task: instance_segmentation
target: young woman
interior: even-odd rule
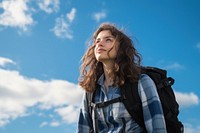
[[[114,103],[102,108],[96,108],[96,113],[90,113],[90,109],[88,99],[85,92],[80,112],[77,130],[78,133],[91,133],[89,132],[110,133],[112,132],[117,133],[140,133],[146,131],[150,133],[166,133],[166,129],[164,117],[162,108],[159,97],[157,93],[155,85],[151,78],[144,74],[140,74],[140,67],[141,58],[134,46],[130,38],[120,30],[114,25],[110,23],[102,23],[99,27],[94,33],[93,38],[93,43],[88,49],[82,59],[81,74],[79,84],[87,93],[94,92],[93,103],[99,103],[111,100],[117,98],[121,96],[122,87],[126,81],[131,83],[138,82],[138,92],[142,102],[144,123],[145,123],[145,127],[141,127],[130,115],[122,102],[118,102]]]

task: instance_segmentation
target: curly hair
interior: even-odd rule
[[[93,41],[92,45],[89,45],[89,47],[85,54],[83,55],[82,59],[81,72],[79,80],[79,84],[84,90],[88,92],[92,92],[96,89],[96,85],[97,81],[102,74],[104,73],[103,71],[103,67],[102,63],[97,61],[95,57],[94,50],[95,46],[94,42],[96,38],[100,32],[105,30],[109,30],[114,37],[116,41],[114,42],[119,42],[119,48],[117,52],[117,55],[114,61],[114,67],[112,71],[112,73],[114,76],[114,85],[122,86],[127,80],[130,82],[136,82],[138,81],[138,77],[140,73],[140,67],[141,57],[140,55],[135,48],[133,43],[131,39],[120,30],[113,24],[109,23],[102,23],[96,31],[94,32],[93,37]]]

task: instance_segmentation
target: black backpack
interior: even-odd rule
[[[160,98],[164,114],[167,131],[169,133],[183,133],[184,129],[183,124],[179,121],[178,117],[179,111],[179,106],[177,102],[175,97],[174,92],[171,86],[174,84],[174,79],[170,77],[167,77],[167,71],[159,68],[153,67],[141,67],[141,69],[143,74],[147,74],[154,82],[157,88],[157,91]],[[93,109],[94,109],[96,113],[96,108],[101,108],[109,105],[116,102],[123,102],[126,108],[129,113],[136,121],[139,125],[145,129],[144,121],[142,111],[142,106],[140,98],[138,92],[138,85],[137,83],[133,84],[126,82],[125,83],[122,87],[121,92],[122,90],[122,96],[118,98],[108,101],[101,103],[93,103],[93,93],[86,93],[86,96],[89,102],[89,112],[91,115]],[[98,127],[97,120],[95,120],[95,128]]]

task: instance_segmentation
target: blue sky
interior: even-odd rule
[[[0,0],[0,133],[12,133],[16,132],[25,133],[73,133],[76,129],[76,123],[83,92],[76,83],[78,83],[80,60],[87,47],[87,43],[94,31],[101,22],[111,22],[116,24],[126,32],[135,42],[135,46],[141,54],[143,58],[142,64],[146,66],[154,66],[166,69],[168,70],[168,75],[174,77],[176,81],[173,86],[177,100],[180,106],[180,113],[179,118],[185,124],[185,133],[197,133],[200,129],[200,115],[198,115],[200,108],[199,103],[200,91],[199,72],[200,64],[200,3],[198,0],[188,1],[190,0],[163,1],[155,0],[149,1],[129,0],[125,1],[115,0],[84,0],[86,1],[75,0]]]

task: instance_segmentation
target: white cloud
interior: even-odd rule
[[[59,6],[60,2],[59,0],[39,0],[37,3],[41,10],[46,11],[44,12],[51,14],[49,13],[56,12],[59,10]]]
[[[0,26],[2,26],[1,29],[8,27],[16,28],[20,29],[20,31],[26,32],[30,30],[30,27],[36,23],[32,17],[32,13],[37,11],[32,6],[28,6],[31,2],[35,2],[34,1],[28,0],[3,0],[0,4],[0,10],[2,7],[3,11],[0,15]],[[76,14],[77,11],[76,8],[72,8],[70,12],[65,15],[61,15],[61,17],[56,18],[55,25],[53,29],[52,29],[57,37],[62,38],[72,39],[73,38],[72,31],[70,28],[73,21],[74,21]],[[60,0],[37,0],[36,3],[39,7],[42,10],[49,14],[53,12],[57,12],[59,9],[60,4]]]
[[[73,7],[70,13],[67,13],[67,17],[70,23],[71,22],[74,20],[76,12],[76,9],[74,8]]]
[[[180,107],[187,107],[195,105],[198,105],[199,103],[199,99],[197,95],[192,92],[188,93],[175,92],[175,94],[177,101],[180,105]]]
[[[48,122],[44,121],[46,122],[42,122],[40,125],[40,127],[43,127],[48,125]]]
[[[79,108],[73,108],[75,107],[71,105],[71,106],[60,108],[56,109],[56,111],[62,118],[64,122],[71,123],[75,123],[73,122],[77,121],[78,118]]]
[[[50,123],[50,126],[54,127],[58,127],[60,124],[60,122],[56,121],[54,121]]]
[[[41,123],[39,127],[41,128],[46,126],[57,127],[61,125],[61,122],[53,120],[54,121],[50,122],[45,121]]]
[[[69,110],[72,106],[75,111],[79,111],[74,109],[79,108],[81,101],[83,92],[78,85],[69,82],[64,80],[56,80],[56,79],[48,81],[44,81],[32,78],[25,77],[17,71],[1,69],[0,67],[0,127],[2,127],[9,123],[13,120],[20,117],[31,115],[31,112],[28,112],[28,108],[34,107],[40,110],[46,110],[55,109],[55,113],[56,113],[62,117],[63,122],[75,122],[75,119],[72,120],[70,117],[69,121],[63,114],[68,116],[72,114]],[[50,123],[41,123],[40,127],[47,125],[54,126],[58,126],[58,122],[54,121]],[[61,109],[66,107],[66,111]],[[78,115],[78,112],[74,112],[74,114]],[[72,115],[75,117],[77,116]]]
[[[100,11],[102,12],[97,12],[92,15],[94,16],[92,16],[95,21],[98,22],[102,19],[105,18],[106,18],[106,12],[104,11]]]
[[[196,46],[199,51],[200,49],[200,41]]]
[[[196,126],[186,123],[184,123],[185,128],[184,126],[184,132],[187,133],[198,133],[200,130],[200,125],[195,127]]]
[[[184,69],[184,66],[176,62],[171,64],[166,66],[165,65],[165,69],[167,69],[170,70],[168,69],[175,70],[179,70]]]
[[[13,27],[18,28],[23,31],[27,31],[29,26],[33,25],[34,23],[34,22],[31,16],[30,10],[27,4],[28,2],[28,0],[3,0],[0,4],[0,8],[4,9],[2,14],[0,14],[0,25],[7,27]]]
[[[74,9],[73,7],[72,9],[68,14],[67,12],[66,19],[63,14],[60,18],[59,16],[56,20],[56,23],[53,29],[52,30],[57,37],[62,38],[72,39],[73,38],[72,31],[70,28],[71,25],[75,17],[76,11],[75,7]]]
[[[72,39],[73,37],[72,32],[70,28],[70,24],[67,22],[63,16],[61,16],[61,17],[56,19],[56,23],[53,29],[54,33],[57,37],[62,38]]]
[[[0,66],[4,67],[8,64],[17,64],[15,62],[10,59],[2,57],[0,57]]]

